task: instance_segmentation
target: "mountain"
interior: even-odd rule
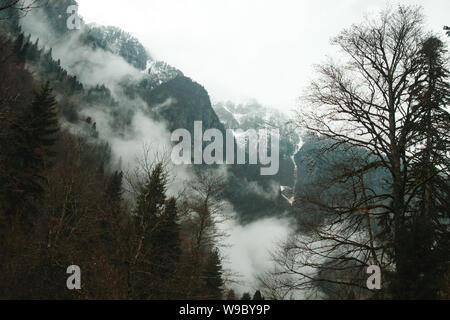
[[[260,176],[260,165],[232,165],[227,167],[228,183],[224,194],[244,222],[251,221],[263,216],[280,215],[289,210],[289,206],[282,196],[280,190],[280,185],[293,186],[293,164],[290,158],[295,148],[295,141],[287,137],[286,128],[282,123],[285,119],[266,110],[257,104],[232,107],[229,123],[220,121],[218,114],[223,116],[218,105],[213,108],[207,90],[200,84],[187,77],[178,69],[162,61],[153,60],[150,49],[145,48],[135,37],[116,27],[107,27],[81,22],[81,30],[69,30],[66,25],[67,7],[77,3],[72,0],[49,1],[41,8],[37,9],[18,21],[13,21],[11,29],[15,37],[24,37],[28,67],[40,80],[49,80],[56,91],[59,98],[66,97],[61,112],[71,129],[99,139],[109,139],[113,136],[126,140],[137,128],[133,128],[137,115],[149,116],[155,125],[154,131],[161,123],[170,131],[184,127],[193,134],[193,121],[202,121],[204,130],[214,128],[224,132],[228,128],[238,127],[258,129],[264,127],[268,122],[282,129],[280,173],[276,176]],[[195,170],[205,170],[207,166],[198,166]],[[143,141],[151,137],[142,137]]]
[[[294,204],[298,214],[300,228],[305,227],[304,232],[310,231],[311,225],[323,222],[329,213],[334,211],[329,208],[339,206],[345,207],[344,203],[354,203],[354,192],[359,189],[360,181],[350,179],[346,174],[355,168],[355,164],[374,163],[374,156],[361,148],[352,148],[347,144],[336,145],[336,140],[308,132],[302,136],[302,145],[300,149],[293,157],[296,165],[296,184],[293,192],[295,196]],[[375,166],[363,173],[360,178],[367,189],[376,194],[389,193],[386,182],[390,180],[389,173],[385,168]],[[374,230],[378,228],[374,225]]]
[[[226,102],[216,102],[213,107],[220,120],[227,129],[235,130],[240,129],[245,130],[256,129],[254,130],[265,129],[278,129],[280,134],[280,169],[275,178],[280,184],[280,191],[282,192],[288,189],[292,189],[295,183],[295,165],[293,157],[299,148],[300,138],[300,134],[285,114],[277,110],[266,107],[260,104],[256,101],[249,102],[244,104],[237,104],[230,101]]]
[[[86,26],[88,36],[92,41],[94,49],[99,48],[125,59],[131,65],[149,75],[151,79],[146,79],[147,81],[151,81],[155,87],[171,80],[178,76],[184,75],[181,71],[171,66],[165,62],[153,59],[147,49],[141,44],[137,38],[119,28],[112,26],[107,26],[107,27],[95,24],[90,24]]]
[[[168,121],[170,130],[173,131],[179,128],[184,128],[193,133],[194,131],[194,121],[202,121],[204,128],[216,128],[223,132],[225,128],[219,120],[216,114],[212,108],[209,95],[205,88],[191,79],[179,74],[175,78],[163,83],[153,90],[149,91],[145,98],[151,109],[156,108],[171,98],[172,102],[171,104],[157,110],[158,114]]]
[[[145,48],[136,38],[116,27],[110,26],[106,27],[95,24],[90,24],[87,31],[93,40],[95,46],[109,52],[122,57],[129,63],[138,69],[143,70],[147,69],[147,62],[152,59]]]

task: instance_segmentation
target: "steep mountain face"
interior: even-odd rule
[[[78,5],[78,3],[74,0],[47,0],[44,2],[42,2],[38,5],[44,10],[46,15],[49,19],[46,21],[54,34],[58,36],[63,36],[71,31],[67,27],[67,18],[70,16],[66,13],[69,6]]]
[[[222,103],[217,103],[213,105],[213,107],[220,120],[225,126],[226,128],[233,129],[239,128],[240,126],[239,122],[235,118],[233,113]]]
[[[150,79],[147,76],[146,80],[152,82],[153,88],[184,74],[181,71],[171,66],[165,62],[153,59],[147,49],[141,44],[137,38],[119,28],[112,26],[102,26],[95,24],[90,24],[84,27],[88,36],[91,41],[94,49],[99,48],[125,59],[131,65],[149,75]]]
[[[185,76],[181,71],[163,62],[154,60],[148,50],[136,39],[127,33],[117,28],[82,24],[81,30],[69,30],[66,25],[67,13],[67,6],[77,3],[73,0],[48,1],[43,8],[35,10],[18,23],[16,38],[23,31],[29,49],[27,55],[29,67],[35,71],[36,76],[50,80],[58,95],[69,98],[62,113],[68,121],[84,130],[88,127],[87,134],[96,139],[99,135],[97,131],[107,124],[110,134],[125,137],[130,132],[136,115],[143,110],[158,123],[163,123],[170,132],[181,127],[193,133],[194,121],[202,121],[204,130],[215,128],[224,133],[227,128],[257,129],[265,127],[271,121],[279,127],[286,128],[281,123],[280,117],[274,116],[257,104],[232,108],[229,124],[223,125],[212,106],[210,98],[204,87]],[[280,147],[281,158],[280,173],[274,177],[261,177],[259,165],[236,165],[227,167],[228,183],[225,194],[237,212],[241,214],[243,221],[251,221],[262,216],[279,215],[290,208],[280,194],[280,185],[293,185],[293,172],[290,157],[296,142],[283,137]],[[200,166],[194,170],[203,170],[206,166]],[[220,109],[217,105],[216,110],[220,115]]]
[[[152,59],[144,47],[136,38],[116,27],[110,26],[106,27],[93,24],[89,24],[87,33],[93,40],[94,46],[122,57],[129,63],[138,69],[143,70],[147,69],[147,62]]]
[[[180,128],[187,129],[193,137],[194,131],[194,121],[202,121],[203,129],[215,128],[221,131],[225,137],[226,126],[221,122],[211,106],[210,98],[206,90],[200,85],[185,76],[178,76],[149,92],[146,99],[152,111],[167,121],[171,131]],[[286,167],[281,159],[280,175],[265,177],[260,175],[260,165],[231,165],[227,167],[227,175],[228,183],[224,191],[224,195],[232,203],[234,208],[240,215],[241,221],[245,223],[265,216],[278,215],[288,212],[290,208],[280,194],[280,189],[278,180],[284,172]],[[201,166],[197,165],[194,170],[201,171],[209,166]],[[254,128],[250,123],[248,128]],[[292,181],[293,171],[290,176]]]
[[[257,130],[262,129],[278,129],[280,132],[280,154],[287,156],[293,156],[298,149],[300,138],[299,134],[296,129],[295,125],[291,124],[287,116],[281,112],[264,106],[255,101],[245,104],[235,104],[229,101],[225,103],[219,102],[214,104],[213,107],[219,117],[221,122],[229,129],[233,130],[238,129],[246,130],[253,129]]]
[[[183,76],[183,73],[179,70],[166,63],[167,62],[152,60],[147,60],[147,66],[146,73],[150,75],[151,79],[154,79],[154,84],[157,86],[169,81],[179,76]]]
[[[308,132],[302,136],[303,143],[301,148],[295,155],[294,159],[297,167],[296,174],[295,197],[295,207],[302,213],[298,215],[303,220],[303,224],[320,223],[327,215],[326,205],[334,207],[342,205],[346,202],[354,203],[353,197],[358,196],[358,183],[344,175],[355,167],[355,163],[361,164],[373,162],[373,155],[369,155],[364,149],[352,148],[342,144],[336,147],[332,147],[337,141],[326,137],[321,137],[314,133]],[[366,187],[371,189],[376,194],[381,194],[389,192],[386,188],[386,181],[390,180],[389,172],[385,169],[376,167],[365,172],[361,177]]]
[[[219,102],[214,104],[213,107],[220,120],[226,128],[234,130],[241,129],[245,131],[252,129],[256,130],[263,129],[278,129],[280,133],[280,169],[275,178],[279,183],[282,192],[288,189],[292,189],[295,183],[295,167],[293,157],[298,148],[300,138],[295,126],[289,123],[289,120],[286,115],[276,110],[265,107],[255,101],[245,104],[237,104],[229,101],[225,103]]]
[[[206,90],[200,85],[185,76],[180,75],[162,84],[150,92],[145,98],[150,107],[156,114],[160,115],[168,121],[171,131],[181,128],[186,129],[193,134],[195,121],[202,121],[204,128],[215,128],[225,132],[224,127],[218,118],[211,106],[210,98]]]
[[[147,49],[140,43],[138,39],[117,27],[110,26],[106,27],[95,24],[88,24],[83,29],[87,36],[93,49],[101,49],[105,51],[124,58],[126,62],[133,66],[147,75],[143,80],[141,84],[146,90],[152,90],[160,85],[169,81],[179,76],[183,76],[182,72],[163,61],[158,61],[152,58]]]

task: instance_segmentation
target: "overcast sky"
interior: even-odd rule
[[[409,0],[397,1],[375,0],[125,0],[78,0],[80,5],[79,12],[87,22],[95,22],[100,24],[117,26],[138,37],[156,59],[165,61],[178,68],[191,78],[205,86],[214,101],[232,100],[238,102],[254,98],[265,105],[288,111],[296,107],[296,100],[311,77],[312,65],[324,61],[327,54],[332,55],[333,49],[329,44],[329,39],[344,28],[363,19],[365,13],[378,11],[389,3],[398,3],[423,5],[430,30],[441,33],[444,24],[450,25],[450,0]]]

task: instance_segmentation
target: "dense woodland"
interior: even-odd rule
[[[449,136],[450,130],[449,99],[450,95],[448,54],[445,36],[431,34],[425,29],[423,13],[420,8],[400,6],[383,10],[378,17],[345,29],[332,39],[332,43],[345,58],[342,63],[331,62],[317,66],[317,74],[303,100],[304,106],[298,111],[297,124],[308,130],[303,147],[295,156],[299,165],[295,204],[302,218],[300,223],[303,231],[285,242],[274,255],[278,267],[260,278],[274,297],[290,297],[294,292],[308,291],[336,299],[374,298],[381,299],[436,299],[449,298],[449,229],[450,187]],[[378,292],[368,291],[364,280],[367,279],[366,268],[371,265],[379,266],[382,272],[383,284]]]
[[[124,200],[123,172],[108,172],[109,149],[104,145],[92,144],[84,138],[73,135],[57,126],[62,107],[56,103],[50,85],[35,80],[25,68],[21,56],[24,50],[20,38],[13,42],[3,36],[1,47],[1,147],[0,167],[1,177],[1,247],[0,298],[20,298],[145,299],[221,299],[223,285],[221,259],[215,246],[214,229],[210,215],[211,198],[219,195],[220,189],[210,188],[211,178],[207,177],[192,186],[191,195],[185,200],[166,197],[168,173],[162,163],[146,164],[135,187],[135,206]],[[65,269],[74,263],[83,269],[83,289],[79,291],[67,291]],[[191,210],[199,214],[192,218],[178,208],[183,204],[183,211]]]
[[[297,292],[307,292],[313,297],[336,299],[448,299],[450,294],[450,248],[449,227],[450,189],[449,134],[450,116],[448,112],[450,93],[447,47],[441,36],[426,34],[420,9],[401,7],[381,14],[381,19],[344,30],[333,42],[350,58],[347,65],[321,65],[318,70],[319,79],[312,84],[305,102],[315,107],[301,109],[295,124],[306,131],[303,147],[294,157],[298,167],[293,211],[298,224],[296,233],[273,254],[276,268],[259,277],[260,290],[242,295],[243,300],[280,299],[295,298]],[[171,166],[165,157],[153,162],[144,149],[139,166],[134,172],[123,172],[111,163],[111,148],[99,139],[95,121],[78,115],[77,106],[82,100],[109,99],[108,87],[102,86],[87,88],[53,59],[51,49],[43,49],[21,30],[14,16],[4,15],[0,31],[0,299],[241,299],[229,288],[233,277],[224,268],[220,250],[225,236],[217,226],[223,219],[223,199],[227,189],[226,177],[203,170],[177,195],[168,196],[167,190],[172,178]],[[376,264],[382,268],[383,288],[375,292],[367,290],[365,267]],[[66,268],[77,264],[82,270],[82,290],[68,290]],[[88,134],[76,135],[62,122],[82,125]],[[1,1],[0,9],[7,11],[22,2],[18,1]]]

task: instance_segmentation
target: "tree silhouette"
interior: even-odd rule
[[[218,300],[222,299],[223,282],[222,275],[222,268],[220,256],[218,249],[214,249],[208,258],[206,263],[204,273],[203,271],[203,276],[205,283],[204,288],[205,292],[205,296],[207,299]]]
[[[298,112],[298,125],[318,134],[329,142],[325,144],[322,153],[337,152],[347,157],[345,161],[331,160],[336,169],[329,177],[324,177],[318,185],[332,190],[338,185],[346,185],[348,192],[341,192],[339,198],[314,197],[312,190],[304,200],[309,201],[313,210],[326,212],[326,220],[311,230],[311,237],[293,237],[278,251],[277,260],[282,266],[276,285],[287,290],[310,289],[328,283],[338,288],[355,288],[362,297],[372,295],[365,286],[364,268],[368,265],[376,264],[381,267],[387,283],[383,295],[396,298],[412,298],[411,285],[415,280],[410,273],[412,252],[408,247],[410,226],[418,195],[418,186],[422,184],[415,167],[416,151],[420,149],[426,136],[423,131],[426,112],[417,105],[416,91],[420,91],[426,73],[425,62],[419,60],[425,39],[422,27],[423,16],[419,8],[405,6],[399,6],[396,10],[386,9],[375,22],[371,20],[345,30],[332,40],[348,57],[345,64],[328,63],[318,67],[319,78],[312,82],[308,95],[304,99],[309,105]],[[387,173],[375,189],[367,180],[377,169]],[[448,130],[440,141],[443,149],[448,150]],[[445,122],[447,115],[443,110],[439,116],[440,122]],[[446,171],[441,176],[448,181]]]

